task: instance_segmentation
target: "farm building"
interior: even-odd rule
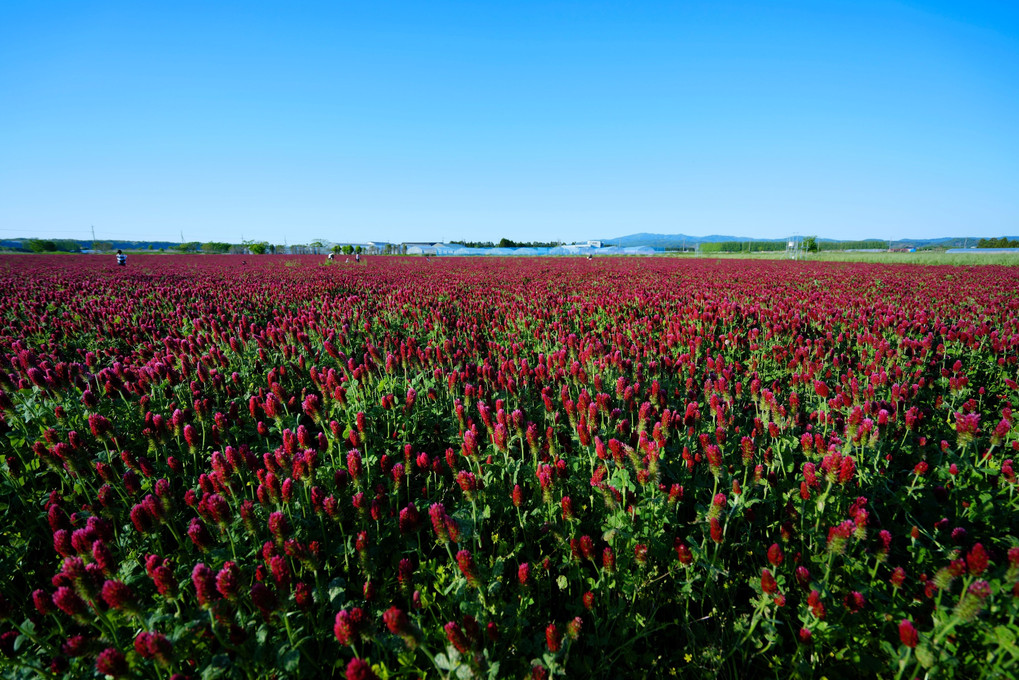
[[[652,247],[644,246],[623,248],[616,246],[596,247],[586,244],[573,244],[554,247],[489,247],[481,248],[456,246],[440,242],[407,242],[402,244],[409,255],[447,256],[530,257],[550,256],[555,257],[582,257],[604,255],[652,255],[656,252]]]

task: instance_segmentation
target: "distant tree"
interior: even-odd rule
[[[982,238],[978,241],[977,248],[1019,248],[1019,240],[1009,239],[1003,236],[1002,237],[986,239]]]
[[[334,244],[331,248],[331,252],[335,254],[339,254],[343,252],[343,246],[338,244]]]
[[[857,249],[881,250],[887,248],[888,241],[870,239],[868,240],[858,240],[831,242],[818,242],[818,246],[821,251],[835,251]]]
[[[218,254],[226,253],[231,249],[231,244],[223,242],[207,242],[202,244],[201,245],[201,251],[205,253]]]
[[[200,242],[186,242],[172,247],[172,249],[183,253],[198,252],[202,245]]]
[[[260,255],[265,254],[268,248],[268,244],[261,242],[254,242],[248,244],[248,248],[251,253],[255,255]]]
[[[818,252],[818,245],[816,236],[805,236],[802,242],[804,250],[808,252]]]
[[[110,242],[97,241],[93,243],[93,249],[99,252],[105,253],[113,250],[113,244]]]
[[[80,252],[80,247],[77,241],[70,239],[57,239],[53,240],[57,250],[61,252]]]
[[[353,254],[354,250],[352,246],[348,244],[349,245],[344,245],[342,246],[342,250],[343,254],[348,255]]]
[[[25,247],[33,253],[56,252],[57,248],[56,244],[50,240],[30,239],[25,242]]]
[[[507,248],[520,247],[543,248],[550,248],[563,245],[563,241],[555,241],[543,242],[539,241],[527,242],[519,242],[506,238],[502,238],[497,244],[490,241],[481,241],[477,242],[469,241],[449,241],[452,244],[470,248],[487,248],[500,247]]]
[[[451,241],[450,243],[455,245],[459,245],[470,248],[490,248],[495,247],[495,244],[490,241],[481,242],[463,241]]]
[[[355,254],[359,254],[363,252],[362,248],[359,244],[358,246],[355,246],[354,249]]]

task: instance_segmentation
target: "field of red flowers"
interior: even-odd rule
[[[1011,408],[1019,398],[1019,269],[892,266],[771,261],[370,259],[367,264],[324,264],[319,257],[134,256],[126,269],[91,256],[0,258],[0,675],[7,677],[265,678],[794,676],[1013,677],[1019,670],[1019,505],[1013,459],[1019,459],[1019,428]]]

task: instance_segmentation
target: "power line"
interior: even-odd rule
[[[80,233],[80,229],[46,229],[44,233],[48,234],[51,233]],[[4,228],[0,227],[0,231],[9,232],[19,232],[24,233],[31,230],[28,229],[20,228]]]
[[[12,232],[20,235],[11,238],[36,239],[50,239],[54,238],[53,234],[74,234],[80,236],[80,229],[68,230],[46,230],[42,235],[26,233],[29,230],[4,228],[0,228],[0,232]],[[103,232],[105,240],[113,239],[125,241],[163,241],[170,242],[171,238],[139,238],[137,234],[130,234]],[[89,241],[88,239],[76,238],[70,238],[69,240]]]

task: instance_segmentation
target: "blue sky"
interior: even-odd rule
[[[837,238],[911,238],[1019,234],[1019,2],[873,2],[869,1],[480,3],[476,2],[50,2],[7,0],[0,4],[0,236],[90,237],[90,224],[99,238],[241,241],[492,239],[534,240],[603,238],[641,232],[783,237],[795,233]]]

